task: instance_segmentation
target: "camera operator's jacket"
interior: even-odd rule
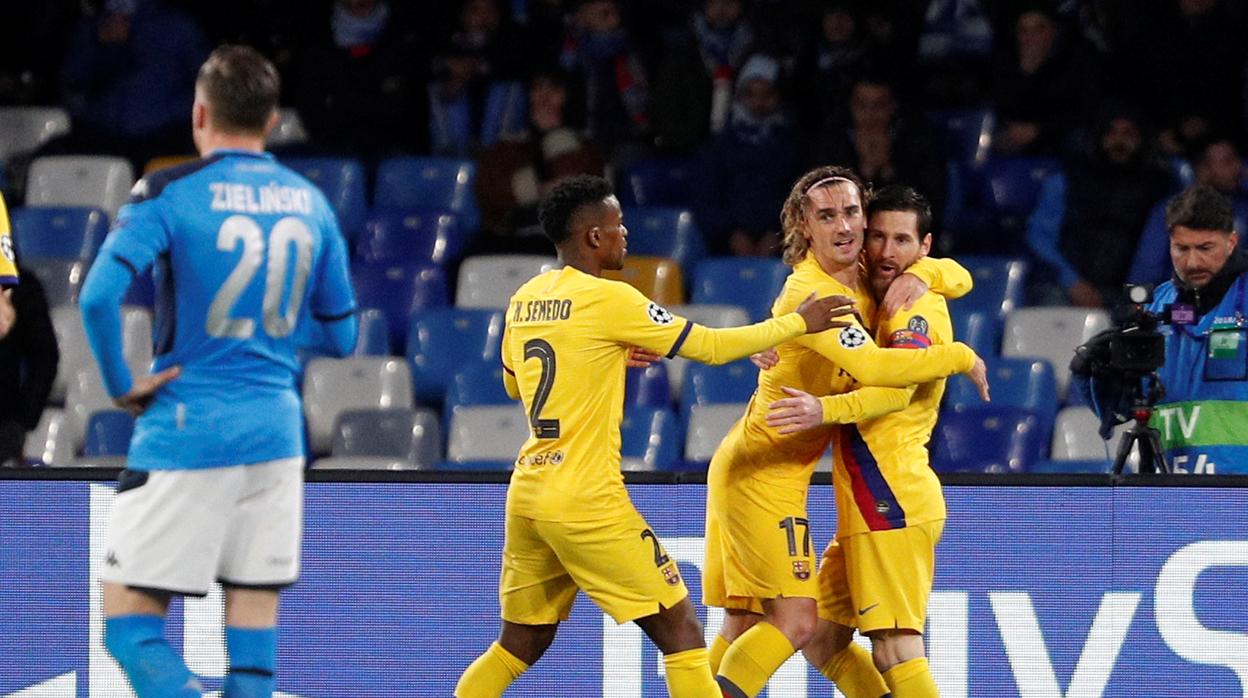
[[[1199,292],[1172,280],[1158,287],[1149,310],[1169,319],[1168,309],[1177,302],[1195,307],[1196,323],[1191,325],[1164,324],[1159,329],[1166,337],[1166,362],[1159,372],[1166,394],[1156,407],[1149,425],[1159,430],[1166,461],[1173,471],[1211,474],[1248,473],[1248,253],[1237,248],[1220,272]]]

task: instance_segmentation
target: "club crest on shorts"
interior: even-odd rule
[[[658,325],[666,325],[671,324],[674,320],[674,316],[667,310],[658,304],[651,302],[648,307],[647,312],[651,321]]]
[[[809,561],[803,560],[799,560],[792,563],[794,576],[798,579],[804,581],[809,579],[811,575],[811,567]]]
[[[681,581],[679,573],[675,564],[673,563],[666,566],[661,570],[666,582],[672,586],[678,585]]]
[[[838,340],[841,346],[848,349],[855,349],[864,345],[867,340],[867,335],[863,330],[854,326],[843,328],[838,336]]]
[[[928,335],[929,331],[929,324],[927,320],[921,316],[915,314],[908,322],[907,328],[918,334],[924,335]]]

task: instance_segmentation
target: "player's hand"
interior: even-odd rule
[[[0,293],[0,338],[5,337],[12,328],[15,323],[17,318],[16,311],[11,299],[12,289],[7,289]]]
[[[928,285],[912,273],[904,273],[897,276],[890,285],[887,291],[881,307],[882,317],[887,318],[891,317],[900,309],[909,310],[929,289]]]
[[[774,348],[770,348],[765,351],[753,354],[749,357],[751,362],[758,368],[765,371],[779,364],[779,354]]]
[[[640,347],[629,347],[629,351],[626,360],[626,366],[630,368],[647,368],[653,363],[663,359],[662,355]]]
[[[173,366],[158,373],[145,376],[135,381],[128,393],[114,399],[116,405],[136,417],[142,414],[150,404],[160,388],[179,377],[181,372],[180,366]]]
[[[976,387],[983,402],[990,402],[988,375],[985,362],[978,356],[976,356],[975,362],[971,370],[966,373],[967,377],[972,381]]]
[[[854,300],[848,297],[839,295],[833,295],[816,299],[813,291],[795,310],[804,318],[808,333],[815,333],[824,331],[828,329],[849,327],[852,323],[839,321],[835,321],[835,318],[854,314]]]
[[[822,425],[823,409],[819,399],[809,393],[790,387],[783,387],[783,391],[790,397],[771,402],[766,419],[768,425],[777,429],[781,435],[796,433]]]

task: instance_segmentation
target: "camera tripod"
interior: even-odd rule
[[[1164,395],[1164,389],[1155,371],[1149,377],[1147,394],[1142,390],[1137,393],[1132,405],[1132,415],[1134,422],[1130,429],[1122,434],[1115,459],[1111,471],[1115,476],[1120,476],[1133,448],[1139,447],[1139,473],[1169,473],[1169,467],[1164,459],[1158,430],[1148,426],[1155,403]]]

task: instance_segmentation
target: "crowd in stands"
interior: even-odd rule
[[[1163,212],[1168,197],[1195,180],[1232,196],[1240,230],[1248,221],[1243,155],[1248,128],[1248,5],[1227,0],[465,0],[446,2],[363,0],[48,0],[9,7],[0,34],[0,107],[50,106],[65,110],[69,124],[28,151],[1,148],[4,192],[14,215],[22,255],[21,208],[38,204],[38,162],[54,155],[118,155],[138,174],[193,151],[188,123],[196,69],[213,46],[225,42],[251,44],[273,59],[283,75],[283,103],[295,134],[272,149],[330,193],[354,252],[353,272],[364,305],[382,310],[374,353],[411,358],[411,371],[422,373],[415,311],[465,305],[463,259],[502,254],[554,255],[536,227],[536,202],[561,176],[604,173],[615,181],[630,229],[630,254],[666,256],[671,264],[644,273],[679,279],[669,303],[722,304],[707,287],[711,263],[737,256],[768,280],[776,267],[780,204],[796,176],[814,164],[846,164],[876,186],[896,182],[914,185],[935,204],[937,254],[969,259],[1012,285],[983,306],[987,355],[1009,354],[1006,324],[1014,306],[1073,306],[1104,313],[1120,303],[1124,281],[1158,283],[1170,277]],[[44,279],[52,305],[73,301],[57,279]],[[665,391],[666,409],[680,403],[678,391]],[[442,395],[414,401],[442,407]],[[1031,459],[1048,456],[1049,437]]]

